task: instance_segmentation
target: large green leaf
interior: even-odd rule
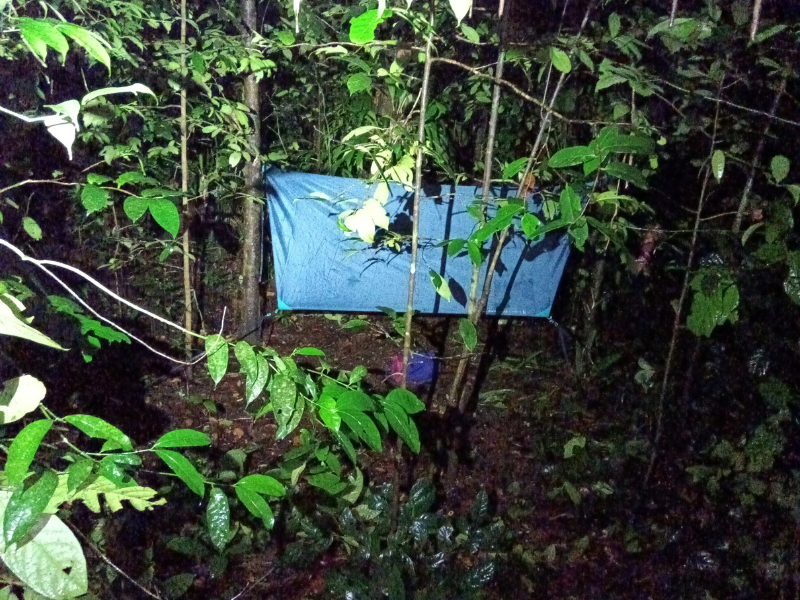
[[[562,219],[568,223],[572,223],[576,221],[580,215],[582,210],[579,196],[574,191],[571,186],[567,185],[561,193],[559,200],[559,206],[561,213]]]
[[[173,201],[165,198],[154,198],[149,201],[148,207],[155,221],[175,239],[178,235],[180,224],[180,218],[178,210]]]
[[[177,452],[170,450],[155,450],[155,452],[186,485],[192,491],[201,497],[204,497],[205,484],[203,479],[191,462],[182,455]]]
[[[263,495],[267,495],[277,497],[284,497],[286,492],[284,485],[272,477],[260,474],[253,474],[244,477],[238,481],[235,485],[244,487],[252,491]]]
[[[420,449],[420,443],[419,434],[416,425],[409,417],[403,406],[399,403],[387,397],[384,403],[384,411],[388,422],[391,427],[409,447],[415,453],[419,453]]]
[[[86,210],[88,216],[95,212],[105,209],[108,203],[109,195],[108,191],[95,185],[90,184],[83,187],[81,194],[81,203]]]
[[[198,446],[205,446],[210,445],[211,441],[209,436],[204,433],[190,429],[177,429],[169,432],[165,434],[154,444],[153,448],[193,447]]]
[[[790,162],[788,158],[782,155],[775,155],[771,161],[771,172],[776,183],[779,183],[788,176],[790,169]]]
[[[205,349],[207,356],[207,362],[209,373],[216,386],[223,377],[227,371],[229,358],[228,344],[222,336],[218,334],[213,334],[206,337],[205,342]]]
[[[65,421],[77,428],[90,437],[102,439],[110,441],[114,443],[121,449],[127,451],[132,451],[133,447],[132,442],[129,437],[116,427],[110,424],[101,418],[90,415],[79,414],[64,417]]]
[[[58,477],[52,470],[46,470],[34,484],[26,490],[22,486],[18,487],[9,499],[3,518],[3,543],[5,548],[19,541],[36,525],[55,492],[58,485]]]
[[[356,73],[351,75],[347,80],[347,86],[351,96],[362,91],[369,91],[372,86],[372,80],[370,76],[364,73]]]
[[[556,47],[550,47],[550,56],[553,66],[559,71],[566,74],[571,71],[572,67],[570,59],[566,52]]]
[[[218,551],[222,552],[230,539],[230,511],[228,499],[224,492],[217,487],[213,487],[210,492],[210,496],[206,514],[206,520],[211,541],[214,546]]]
[[[52,420],[44,419],[30,423],[18,433],[12,442],[8,450],[5,467],[5,474],[8,485],[14,486],[22,482],[27,475],[30,466],[42,440],[52,426]]]
[[[787,262],[789,268],[789,272],[784,282],[784,289],[787,294],[794,304],[800,305],[800,252],[793,251],[789,253]]]
[[[285,438],[296,427],[295,420],[295,416],[299,411],[301,415],[304,408],[304,402],[298,398],[297,390],[295,382],[285,373],[279,373],[272,379],[270,390],[270,398],[278,427],[276,434],[278,440]]]
[[[273,513],[266,501],[261,495],[244,486],[236,486],[234,489],[239,499],[251,514],[261,519],[266,529],[270,530],[274,525],[274,518]]]
[[[721,181],[724,172],[725,166],[725,153],[720,149],[714,151],[711,162],[712,172],[717,182]]]
[[[613,177],[629,182],[642,189],[648,189],[646,180],[641,170],[633,166],[620,162],[611,162],[604,167],[607,174]]]
[[[399,405],[409,414],[415,414],[425,410],[425,404],[412,392],[408,390],[400,388],[396,388],[389,392],[386,398],[387,401],[395,403]]]
[[[361,392],[353,391],[348,391],[337,400],[336,411],[340,416],[343,422],[370,447],[378,453],[382,450],[380,434],[373,420],[362,411],[367,410],[374,410],[374,405],[369,397]]]
[[[341,417],[336,411],[336,400],[331,396],[327,395],[323,394],[318,403],[318,411],[321,419],[327,428],[335,432],[339,431],[341,424]]]
[[[55,27],[63,34],[71,38],[78,44],[84,48],[90,56],[107,67],[110,74],[111,64],[109,55],[104,46],[105,42],[94,33],[71,23],[60,23]]]
[[[465,346],[469,351],[473,351],[477,344],[477,332],[473,323],[468,318],[463,318],[459,320],[459,331],[463,342]]]
[[[63,65],[69,46],[65,37],[52,25],[46,21],[36,20],[26,17],[20,17],[17,22],[21,35],[36,55],[42,60],[46,60],[47,48],[49,46],[59,53],[62,65]]]
[[[553,155],[548,162],[549,166],[553,168],[561,168],[578,165],[595,158],[595,152],[587,146],[575,146],[561,149]]]
[[[350,25],[349,37],[351,42],[357,44],[365,44],[375,40],[375,28],[387,18],[392,16],[392,10],[386,10],[379,18],[377,9],[373,9],[365,12],[359,16],[352,19]]]

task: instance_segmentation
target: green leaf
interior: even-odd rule
[[[96,98],[113,94],[128,93],[132,93],[137,96],[140,93],[148,94],[156,98],[155,94],[150,88],[140,83],[137,83],[125,86],[103,88],[94,90],[83,97],[80,104],[85,106]],[[159,182],[149,177],[148,180],[156,184]]]
[[[83,206],[87,211],[87,215],[90,215],[95,212],[105,209],[107,205],[109,197],[108,191],[95,185],[87,185],[83,187],[81,195],[81,202]]]
[[[40,241],[42,238],[42,231],[40,227],[36,221],[32,218],[28,216],[24,216],[22,222],[23,228],[28,235],[35,241]]]
[[[472,241],[467,242],[467,249],[469,257],[474,266],[480,266],[483,261],[483,256],[480,249],[479,245]]]
[[[569,56],[562,50],[555,47],[550,47],[550,56],[553,66],[559,71],[566,74],[570,73],[572,66]]]
[[[205,484],[203,479],[191,462],[180,453],[170,450],[155,450],[155,452],[167,465],[187,486],[192,491],[202,498],[204,495]]]
[[[234,485],[244,487],[253,492],[268,496],[281,497],[285,496],[286,491],[284,485],[272,477],[260,474],[253,474],[242,478]]]
[[[564,481],[563,488],[566,493],[575,506],[581,505],[582,497],[580,493],[575,487],[575,486],[568,481]]]
[[[118,188],[130,183],[137,183],[135,184],[145,183],[149,185],[158,185],[159,182],[153,178],[147,176],[140,171],[132,171],[121,174],[117,179],[116,182]]]
[[[575,436],[568,441],[564,446],[563,458],[568,459],[573,457],[575,449],[578,448],[585,448],[586,440],[585,436]]]
[[[21,546],[13,546],[0,553],[0,557],[9,569],[31,590],[47,598],[69,599],[84,595],[88,588],[88,580],[87,569],[82,547],[70,529],[56,515],[50,515],[39,521],[43,524],[31,540]],[[26,590],[25,596],[33,595]]]
[[[104,46],[104,41],[92,32],[71,23],[59,23],[56,27],[60,32],[72,39],[86,50],[89,55],[97,61],[106,66],[110,74],[111,67],[111,63],[109,55]]]
[[[268,380],[269,374],[269,367],[267,361],[262,355],[256,355],[251,345],[244,341],[239,341],[234,348],[234,353],[241,366],[241,372],[245,373],[246,377],[246,406],[249,406],[262,392]]]
[[[28,474],[28,470],[44,436],[49,432],[53,422],[47,418],[30,423],[18,433],[12,442],[8,450],[5,467],[5,474],[9,486],[14,486],[22,482]]]
[[[295,414],[299,409],[302,413],[303,403],[298,403],[296,384],[286,373],[278,373],[272,380],[270,392],[270,398],[273,405],[273,410],[278,427],[276,434],[276,438],[280,440],[286,437],[294,428],[292,426]]]
[[[382,451],[382,446],[379,432],[372,419],[365,414],[363,410],[374,410],[374,406],[371,400],[363,392],[355,391],[347,391],[339,398],[336,405],[336,411],[340,416],[343,422],[370,447],[377,452]]]
[[[605,166],[604,169],[608,175],[631,183],[636,186],[642,189],[648,189],[647,183],[641,170],[625,163],[617,162],[611,162]]]
[[[175,599],[184,596],[190,589],[196,577],[193,573],[179,573],[167,579],[163,585],[165,596],[168,598]]]
[[[131,221],[135,222],[145,214],[149,205],[149,200],[144,198],[136,197],[131,196],[131,197],[126,198],[123,204],[123,209],[125,213]]]
[[[386,400],[397,404],[403,408],[408,414],[415,414],[425,410],[425,404],[411,391],[400,388],[395,388],[387,395]]]
[[[180,216],[177,208],[173,202],[165,198],[154,198],[149,200],[148,208],[155,221],[159,225],[175,239],[178,235],[180,224]]]
[[[61,64],[63,65],[69,46],[65,37],[55,28],[50,23],[40,20],[36,20],[26,17],[21,17],[17,21],[22,37],[29,45],[35,54],[42,60],[46,60],[47,50],[48,45],[61,55]]]
[[[67,470],[67,488],[70,493],[77,489],[86,481],[93,471],[95,462],[91,459],[87,457],[79,457],[74,463],[70,464]]]
[[[314,474],[307,477],[307,481],[313,486],[322,489],[331,495],[335,495],[341,492],[347,487],[346,483],[341,481],[340,477],[332,473],[326,472]]]
[[[276,33],[279,42],[285,46],[289,46],[293,45],[295,41],[295,37],[294,33],[289,30],[281,30]]]
[[[12,495],[8,502],[3,519],[3,535],[5,548],[19,541],[34,527],[53,496],[58,484],[58,477],[52,470],[46,470],[36,482],[29,488],[25,490],[20,486]]]
[[[595,158],[595,152],[587,146],[575,146],[561,149],[553,155],[548,162],[548,165],[553,168],[562,168],[581,164]]]
[[[608,21],[610,37],[615,38],[619,35],[621,24],[620,16],[615,12],[609,15]]]
[[[580,200],[579,196],[574,191],[571,186],[567,185],[561,193],[559,200],[559,206],[562,219],[568,223],[572,223],[576,221],[582,212]]]
[[[196,51],[193,51],[190,56],[190,60],[192,67],[193,71],[197,74],[203,76],[206,72],[207,66],[202,54]]]
[[[212,487],[206,514],[206,520],[211,541],[215,548],[220,552],[224,550],[230,538],[230,511],[228,499],[224,492],[218,488]]]
[[[452,294],[448,284],[439,274],[434,271],[435,270],[429,269],[429,276],[434,287],[437,293],[446,300],[449,301],[452,299]]]
[[[205,342],[205,349],[207,356],[207,362],[209,373],[216,386],[223,377],[227,371],[229,359],[229,352],[228,345],[224,338],[218,334],[213,334],[206,337]]]
[[[392,398],[387,396],[384,406],[385,415],[390,426],[415,454],[420,452],[420,443],[419,434],[416,425],[409,417],[403,406]]]
[[[195,447],[200,446],[207,446],[211,444],[211,439],[207,434],[190,429],[177,429],[169,432],[165,434],[154,444],[153,448]]]
[[[274,518],[273,513],[266,501],[261,495],[243,486],[235,486],[235,491],[239,499],[248,511],[256,517],[261,519],[266,529],[271,530],[274,525]]]
[[[582,251],[589,235],[588,224],[585,217],[581,217],[572,225],[568,229],[569,234],[573,237],[575,245],[578,250]]]
[[[772,158],[771,165],[771,171],[776,183],[779,183],[786,178],[790,170],[790,162],[788,158],[782,155],[777,155]]]
[[[787,261],[789,268],[789,272],[785,281],[784,282],[784,290],[795,305],[800,305],[800,252],[793,251],[788,254]]]
[[[523,157],[510,163],[503,169],[503,173],[502,175],[503,179],[510,179],[523,171],[527,164],[529,158]]]
[[[65,421],[77,428],[90,437],[112,441],[121,449],[127,451],[133,451],[133,446],[129,437],[116,427],[108,423],[102,419],[91,415],[78,414],[64,417]]]
[[[774,36],[781,32],[787,28],[787,24],[778,24],[758,33],[755,37],[752,43],[757,44],[761,43]]]
[[[465,23],[463,21],[460,25],[461,30],[467,40],[474,44],[480,44],[480,37],[476,30]]]
[[[595,93],[618,84],[627,82],[629,80],[627,78],[621,75],[612,73],[604,73],[601,74],[595,87]]]
[[[712,172],[717,182],[720,182],[724,172],[725,164],[725,153],[721,150],[715,150],[712,156],[711,164],[712,168]]]
[[[450,258],[456,255],[461,252],[467,243],[467,240],[463,239],[456,239],[450,240],[447,244],[447,253]]]
[[[313,347],[304,347],[294,350],[293,354],[308,356],[325,356],[325,353],[323,351]]]
[[[473,323],[469,319],[463,318],[459,320],[459,331],[463,342],[465,346],[469,351],[473,351],[477,345],[477,332]]]
[[[323,394],[323,395],[320,399],[318,407],[320,417],[327,428],[335,432],[339,431],[341,424],[341,417],[336,412],[336,402],[334,398]]]
[[[370,89],[372,85],[372,80],[370,76],[364,73],[357,73],[349,76],[347,80],[347,86],[351,96],[359,92],[371,90]]]
[[[535,215],[531,213],[526,213],[521,220],[521,227],[524,234],[530,238],[538,237],[536,231],[540,228],[542,224],[539,218]]]
[[[378,25],[382,23],[387,18],[392,16],[392,10],[386,10],[378,19],[378,11],[375,9],[367,11],[361,15],[352,19],[350,25],[349,37],[351,42],[357,44],[365,44],[375,39],[375,31]]]

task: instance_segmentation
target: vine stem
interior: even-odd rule
[[[717,132],[719,120],[720,102],[717,103],[713,125],[713,131],[706,169],[700,193],[686,266],[683,283],[675,312],[670,342],[658,399],[655,430],[650,458],[643,482],[643,487],[647,486],[650,480],[658,453],[658,448],[663,432],[663,417],[666,394],[680,331],[684,304],[688,293],[689,285],[699,231],[703,206],[707,196],[707,189],[711,174],[711,162],[716,146]],[[718,99],[723,91],[724,75],[720,81],[717,97]]]
[[[192,356],[193,329],[192,286],[190,253],[191,247],[189,220],[188,181],[188,130],[187,107],[187,95],[186,86],[182,85],[180,92],[180,111],[181,169],[181,187],[183,194],[182,204],[183,208],[185,223],[182,239],[183,269],[184,303],[184,323],[185,327],[184,344],[184,350],[187,358]],[[181,0],[180,38],[182,51],[180,58],[181,73],[185,70],[186,64],[187,9],[186,0]]]

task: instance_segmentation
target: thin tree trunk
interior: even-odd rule
[[[427,36],[426,51],[426,57],[422,84],[420,106],[420,116],[418,136],[418,145],[416,161],[415,189],[414,194],[412,224],[411,262],[408,285],[408,293],[405,322],[402,376],[402,387],[406,389],[407,383],[408,366],[411,352],[411,330],[413,313],[417,258],[421,191],[422,187],[422,174],[425,134],[425,118],[427,107],[431,67],[433,28],[433,20],[434,16],[432,10],[430,28]]]
[[[248,144],[255,154],[252,160],[245,165],[244,172],[245,185],[243,214],[244,218],[242,268],[242,280],[241,315],[243,330],[248,332],[245,340],[254,344],[260,342],[261,297],[259,288],[261,277],[263,244],[261,227],[262,221],[262,204],[255,199],[262,199],[262,183],[260,150],[261,146],[259,85],[255,75],[251,74],[244,80],[244,101],[252,115],[252,130],[248,138]],[[250,46],[251,38],[257,27],[256,6],[255,0],[241,0],[241,10],[248,40],[247,45]]]
[[[490,116],[484,162],[484,172],[482,184],[481,212],[485,220],[491,188],[491,179],[494,145],[498,118],[502,76],[505,58],[505,50],[500,50],[496,67],[492,106]],[[465,347],[458,364],[454,379],[451,385],[448,401],[450,406],[456,406],[458,402],[458,395],[465,372],[470,360],[471,351]],[[468,318],[475,325],[480,313],[478,309],[478,293],[481,265],[473,264],[468,303]]]
[[[187,357],[191,357],[193,337],[191,333],[193,329],[192,290],[192,271],[190,261],[190,234],[189,227],[190,219],[188,201],[188,135],[187,112],[187,95],[185,85],[180,91],[180,121],[181,143],[181,168],[183,203],[182,201],[185,223],[184,232],[182,237],[183,269],[185,323],[184,324],[186,330],[184,348]],[[181,72],[186,68],[186,53],[187,11],[186,0],[181,0],[181,56],[180,60]]]

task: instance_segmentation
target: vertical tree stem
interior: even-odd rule
[[[247,162],[244,169],[245,188],[243,201],[244,235],[242,261],[242,284],[241,313],[244,329],[248,333],[245,339],[253,345],[261,341],[261,296],[259,288],[261,278],[263,242],[261,229],[262,219],[262,182],[260,150],[261,146],[259,84],[255,74],[250,73],[244,81],[244,102],[250,111],[252,119],[252,129],[247,138],[249,148],[254,154],[253,159]],[[247,47],[250,48],[253,35],[257,29],[256,0],[241,0],[241,11],[247,37]]]
[[[411,262],[408,285],[408,294],[405,317],[402,377],[402,386],[404,389],[407,385],[408,366],[411,352],[411,330],[413,314],[419,228],[420,206],[425,135],[425,119],[428,99],[431,68],[434,15],[433,7],[431,7],[430,28],[427,36],[425,61],[421,92],[417,155],[416,160],[415,188],[414,192],[412,224]]]
[[[649,464],[643,480],[643,486],[647,486],[651,477],[658,451],[658,447],[663,431],[663,415],[665,399],[681,325],[684,304],[687,296],[702,214],[702,211],[707,194],[707,188],[711,173],[711,159],[715,151],[717,131],[719,121],[720,101],[724,80],[724,76],[720,82],[717,97],[717,102],[707,166],[700,193],[683,283],[675,312],[670,343],[659,394],[656,418],[656,423]]]
[[[187,94],[185,86],[182,86],[180,94],[180,122],[181,144],[181,187],[183,194],[182,202],[185,224],[182,240],[183,268],[185,331],[186,329],[184,346],[186,357],[191,357],[193,337],[191,333],[193,329],[192,316],[192,283],[190,257],[190,235],[189,226],[190,220],[188,198],[188,135],[187,112]],[[187,11],[186,0],[181,0],[181,56],[180,60],[181,74],[186,69],[186,49]]]

